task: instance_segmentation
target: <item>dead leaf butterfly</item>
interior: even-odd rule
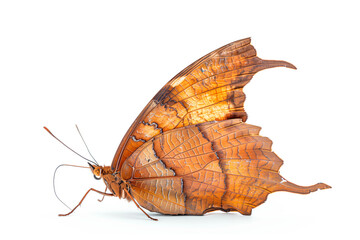
[[[79,206],[90,191],[94,191],[106,196],[115,196],[133,201],[149,218],[156,220],[148,215],[143,209],[169,215],[201,215],[215,210],[230,211],[237,211],[244,215],[251,215],[252,209],[263,203],[271,192],[284,191],[305,194],[321,189],[326,189],[331,187],[323,183],[303,187],[289,182],[278,173],[283,161],[271,150],[272,142],[268,137],[259,136],[260,128],[246,123],[247,115],[244,109],[245,95],[242,88],[252,79],[254,74],[262,70],[275,67],[284,67],[296,69],[292,64],[284,61],[264,60],[256,56],[256,51],[247,38],[226,45],[204,56],[187,67],[166,84],[147,105],[131,126],[117,149],[111,166],[99,166],[96,161],[88,160],[90,168],[96,179],[103,179],[107,189],[103,192],[93,189],[88,190],[78,205],[68,213],[60,216],[69,215]]]

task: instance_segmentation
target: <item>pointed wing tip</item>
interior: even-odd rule
[[[318,190],[331,189],[332,187],[331,186],[324,183],[319,183],[317,184]]]
[[[228,44],[222,47],[222,48],[226,47],[227,49],[227,47],[235,45],[240,44],[240,46],[242,46],[246,45],[251,44],[251,37],[246,37],[248,38],[245,38],[231,42]]]
[[[298,69],[292,64],[285,61],[283,63],[285,64],[283,65],[284,67],[296,70]]]
[[[324,183],[318,183],[314,185],[308,186],[300,186],[288,181],[284,179],[282,180],[284,181],[280,182],[279,188],[275,190],[278,191],[284,191],[301,194],[307,194],[318,191],[319,190],[329,189],[332,187]]]
[[[264,62],[262,63],[266,70],[266,68],[269,68],[280,67],[284,67],[292,69],[297,69],[294,65],[288,62],[280,60],[261,60]]]

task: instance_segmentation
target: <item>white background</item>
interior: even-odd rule
[[[192,239],[190,236],[243,239],[325,239],[331,237],[346,239],[358,239],[359,198],[357,194],[359,186],[359,67],[359,10],[354,1],[180,1],[72,1],[13,1],[0,1],[0,106],[1,212],[1,234],[9,239],[39,238],[58,239],[181,239]],[[52,185],[53,170],[61,163],[86,165],[85,161],[63,147],[41,128],[46,125],[61,139],[83,155],[88,155],[74,126],[78,124],[93,154],[101,164],[109,165],[122,137],[136,116],[161,87],[176,74],[198,58],[223,45],[250,36],[260,58],[289,61],[297,66],[298,70],[279,68],[259,72],[245,89],[247,99],[245,107],[249,115],[248,123],[262,126],[262,135],[270,137],[274,141],[273,150],[285,161],[280,173],[287,179],[301,185],[308,185],[323,181],[334,188],[307,195],[299,195],[288,193],[275,193],[270,195],[266,203],[253,210],[252,216],[243,216],[237,213],[214,212],[201,217],[188,216],[170,217],[152,213],[159,221],[150,221],[131,203],[111,197],[99,203],[97,194],[91,194],[74,214],[68,217],[58,217],[57,213],[64,213],[68,210],[54,197]],[[70,207],[76,204],[90,186],[104,191],[103,183],[95,180],[88,170],[64,167],[57,172],[56,183],[58,194]]]

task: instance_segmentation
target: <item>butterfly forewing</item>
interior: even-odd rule
[[[243,88],[251,79],[255,73],[261,70],[269,68],[282,66],[292,68],[296,68],[289,63],[282,61],[275,61],[263,60],[256,56],[256,52],[254,48],[250,43],[250,39],[246,38],[226,45],[206,55],[190,65],[178,74],[164,86],[148,104],[129,129],[119,146],[111,166],[113,170],[119,171],[124,161],[138,148],[153,137],[170,130],[187,126],[216,120],[218,121],[235,118],[240,118],[245,122],[247,118],[244,108],[245,95],[243,92]]]

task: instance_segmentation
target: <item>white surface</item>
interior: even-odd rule
[[[2,235],[7,234],[7,239],[40,238],[69,239],[185,239],[190,236],[229,237],[236,239],[325,239],[331,237],[355,239],[359,237],[357,230],[359,209],[358,185],[359,157],[359,61],[358,8],[354,1],[253,1],[181,1],[174,3],[164,1],[0,1],[0,80],[1,122],[0,126],[1,188],[0,209]],[[172,217],[153,214],[160,222],[151,222],[132,204],[111,197],[98,204],[99,195],[92,193],[73,215],[65,218],[56,215],[68,211],[54,196],[52,186],[52,175],[56,166],[62,163],[85,165],[84,161],[60,145],[43,130],[43,126],[49,127],[55,135],[79,152],[88,156],[73,124],[78,124],[93,154],[101,164],[109,165],[122,136],[145,105],[168,80],[196,59],[225,44],[250,36],[260,58],[286,60],[297,66],[297,71],[281,68],[267,70],[257,74],[245,89],[247,96],[246,109],[249,115],[248,123],[263,126],[262,135],[270,137],[274,142],[273,149],[285,161],[280,173],[287,179],[303,186],[323,181],[334,188],[307,195],[284,193],[271,194],[266,203],[255,209],[251,217],[233,213],[211,213],[201,217]],[[62,168],[57,176],[58,193],[68,205],[74,206],[90,186],[103,191],[103,183],[95,181],[89,170]]]

